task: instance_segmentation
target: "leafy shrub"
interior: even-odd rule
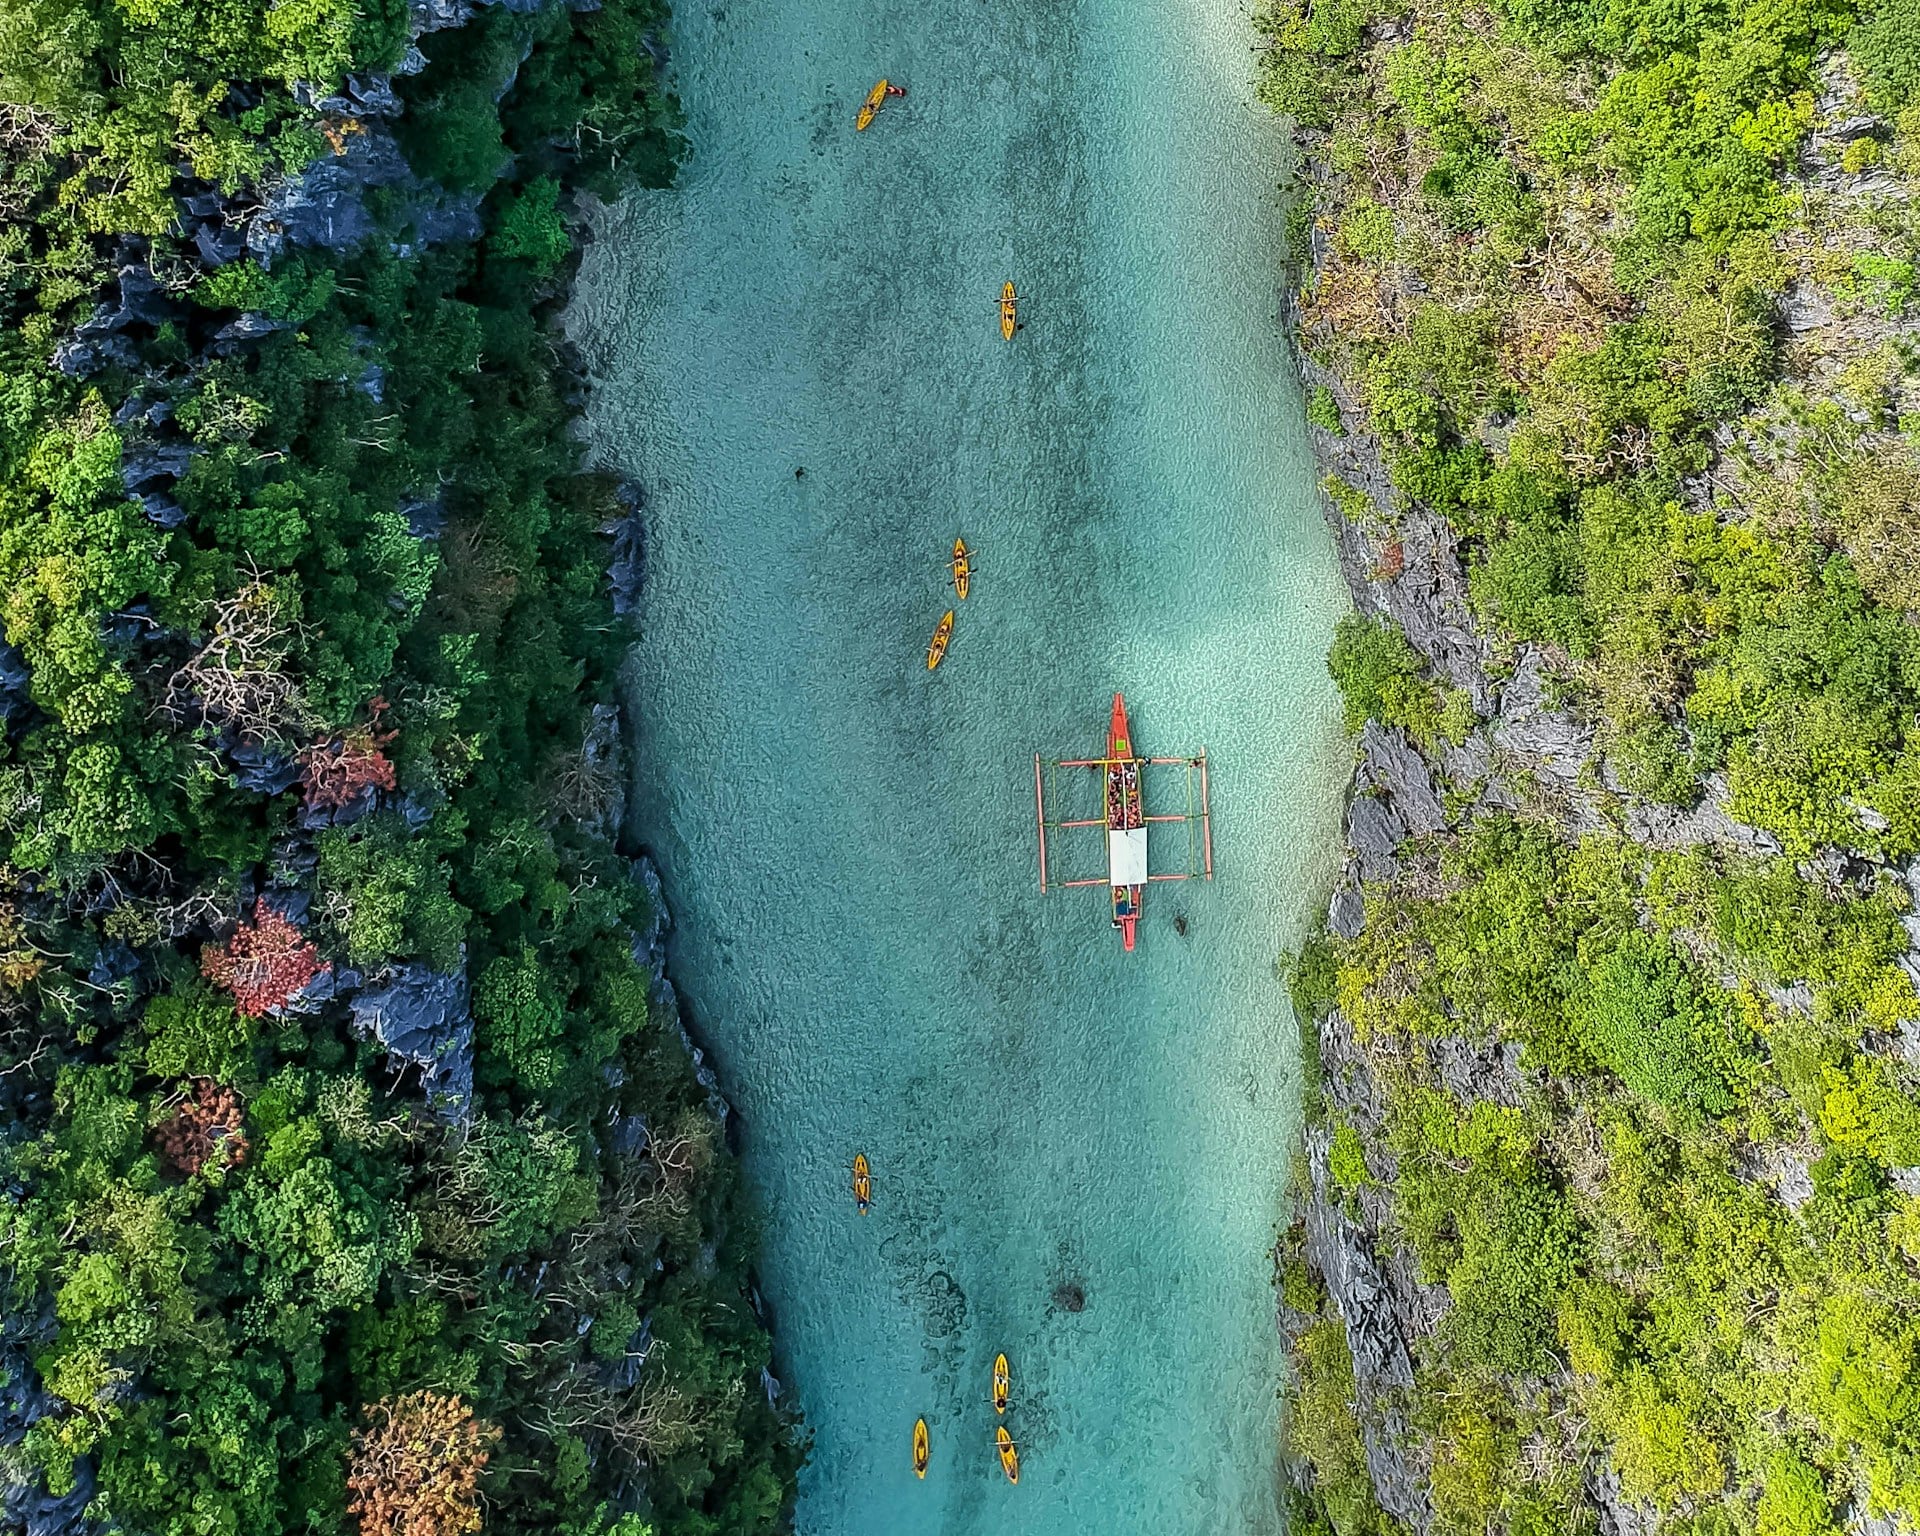
[[[1344,519],[1351,523],[1366,524],[1377,515],[1371,498],[1366,492],[1354,486],[1336,474],[1329,473],[1321,481],[1322,488]]]
[[[1920,92],[1920,16],[1906,0],[1872,0],[1860,8],[1860,18],[1849,42],[1849,53],[1859,64],[1880,108],[1896,113]]]
[[[1423,663],[1401,631],[1389,622],[1348,614],[1338,622],[1328,660],[1329,671],[1341,689],[1348,731],[1357,733],[1369,718],[1404,727],[1419,740],[1432,740],[1440,727],[1440,705],[1432,685],[1425,679]]]
[[[1335,1128],[1328,1153],[1328,1172],[1335,1189],[1349,1194],[1373,1183],[1367,1164],[1364,1145],[1357,1130],[1349,1123],[1341,1122]]]
[[[1305,410],[1307,420],[1311,424],[1336,435],[1344,435],[1344,427],[1338,403],[1331,389],[1324,385],[1315,385],[1307,394]]]
[[[1573,999],[1580,1025],[1597,1058],[1607,1064],[1634,1092],[1670,1108],[1717,1115],[1729,1113],[1735,1105],[1735,1086],[1743,1072],[1739,1052],[1731,1041],[1726,1008],[1717,993],[1702,982],[1669,939],[1637,930],[1622,935],[1618,945],[1595,959],[1588,967],[1585,986]]]
[[[565,1010],[550,977],[533,948],[524,944],[517,954],[495,958],[481,974],[474,991],[474,1011],[485,1051],[497,1061],[497,1073],[539,1098],[560,1084],[568,1066],[562,1044],[566,1031]]]
[[[1378,1504],[1368,1475],[1364,1445],[1354,1416],[1355,1380],[1344,1324],[1335,1316],[1315,1324],[1299,1341],[1295,1354],[1295,1399],[1287,1421],[1286,1436],[1289,1455],[1311,1470],[1314,1496],[1339,1536],[1388,1536],[1392,1528]]]
[[[142,1021],[148,1040],[145,1053],[146,1070],[165,1078],[206,1078],[222,1083],[236,1083],[251,1074],[257,1030],[252,1018],[207,985],[190,980],[174,991],[157,996],[149,1003]]]
[[[522,187],[508,200],[496,223],[492,239],[493,252],[505,258],[526,262],[536,280],[547,276],[563,262],[573,246],[558,206],[559,185],[552,177],[540,177]]]
[[[1756,1536],[1831,1536],[1834,1531],[1833,1508],[1819,1474],[1796,1455],[1785,1451],[1776,1454],[1768,1465],[1757,1512]]]

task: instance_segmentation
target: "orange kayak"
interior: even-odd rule
[[[863,1215],[868,1213],[871,1197],[871,1182],[869,1161],[864,1153],[858,1153],[854,1159],[852,1181],[859,1213]]]
[[[1008,280],[1003,286],[999,307],[1001,332],[1005,340],[1012,341],[1015,332],[1017,320],[1017,295],[1014,283]]]
[[[954,623],[955,614],[953,610],[948,610],[937,626],[929,646],[927,656],[927,669],[932,670],[938,666],[945,655],[949,646]]]
[[[992,1378],[992,1401],[996,1413],[1004,1413],[1008,1404],[1010,1393],[1010,1369],[1006,1355],[1002,1353],[997,1355],[993,1365]]]
[[[929,1458],[929,1436],[926,1420],[922,1417],[916,1421],[913,1433],[913,1466],[917,1477],[925,1479]]]
[[[888,81],[883,78],[873,88],[863,103],[856,120],[856,131],[863,131],[869,127],[886,97],[888,88]]]
[[[1017,1484],[1019,1479],[1019,1461],[1017,1448],[1006,1428],[1002,1426],[996,1429],[996,1440],[1000,1462],[1011,1484]]]
[[[970,553],[963,539],[956,538],[953,545],[951,564],[952,580],[959,600],[966,600],[970,587]]]

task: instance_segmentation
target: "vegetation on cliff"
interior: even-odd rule
[[[1920,14],[1902,0],[1712,0],[1677,6],[1607,0],[1282,0],[1266,12],[1265,94],[1296,121],[1308,157],[1299,212],[1302,344],[1318,382],[1308,408],[1327,457],[1381,472],[1328,475],[1329,502],[1368,562],[1331,661],[1355,726],[1417,748],[1441,784],[1433,821],[1364,856],[1346,917],[1293,964],[1298,999],[1327,1058],[1303,1192],[1327,1232],[1360,1232],[1411,1354],[1405,1379],[1357,1328],[1304,1225],[1282,1251],[1282,1300],[1296,1337],[1298,1530],[1560,1533],[1628,1528],[1704,1536],[1810,1536],[1920,1516],[1920,1008],[1910,955],[1920,823],[1920,317],[1913,290],[1920,249]],[[1458,610],[1415,635],[1393,621],[1405,587],[1459,570]]]
[[[668,178],[678,151],[674,109],[656,80],[658,0],[539,6],[0,0],[0,1001],[0,1475],[6,1527],[244,1536],[311,1530],[490,1531],[675,1536],[776,1529],[797,1461],[747,1278],[751,1241],[717,1119],[656,968],[658,895],[612,844],[620,792],[609,701],[623,634],[608,591],[606,529],[623,515],[613,486],[581,473],[571,425],[575,384],[549,322],[567,292],[573,196]]]

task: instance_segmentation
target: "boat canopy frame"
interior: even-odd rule
[[[1112,757],[1048,760],[1037,752],[1034,757],[1039,883],[1042,895],[1056,889],[1110,887],[1110,875],[1060,880],[1049,877],[1048,832],[1087,827],[1108,828],[1106,816],[1048,819],[1049,800],[1058,804],[1056,777],[1060,770],[1103,770],[1131,765],[1140,771],[1143,802],[1147,768],[1175,768],[1184,769],[1187,811],[1183,814],[1147,814],[1143,818],[1146,827],[1178,823],[1187,827],[1185,870],[1146,873],[1148,883],[1213,878],[1208,760],[1204,747],[1191,756]]]

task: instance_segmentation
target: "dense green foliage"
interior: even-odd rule
[[[1453,783],[1452,829],[1402,848],[1399,876],[1368,888],[1359,937],[1315,942],[1293,967],[1295,1002],[1318,1015],[1336,1007],[1385,1109],[1378,1124],[1328,1123],[1330,1198],[1369,1201],[1380,1238],[1446,1294],[1445,1318],[1416,1343],[1416,1384],[1404,1405],[1439,1533],[1591,1533],[1595,1479],[1605,1475],[1665,1534],[1833,1536],[1848,1511],[1920,1520],[1920,1079],[1911,1045],[1920,1002],[1904,969],[1909,864],[1920,851],[1920,359],[1906,325],[1920,243],[1910,195],[1920,163],[1920,12],[1903,0],[1717,0],[1670,6],[1611,0],[1278,0],[1266,13],[1266,98],[1298,123],[1311,157],[1295,232],[1315,235],[1301,342],[1332,383],[1310,418],[1327,431],[1364,425],[1380,447],[1397,499],[1338,510],[1385,541],[1413,507],[1439,514],[1456,538],[1497,673],[1528,648],[1558,706],[1594,727],[1581,819],[1522,773],[1506,806],[1467,810],[1480,786]],[[1359,1454],[1352,1361],[1307,1277],[1287,1285],[1304,1317],[1290,1452],[1301,1473],[1299,1527],[1357,1536],[1390,1530]],[[1401,727],[1435,755],[1447,685],[1391,623],[1353,617],[1341,625],[1330,662],[1350,718]],[[1625,835],[1650,802],[1690,809],[1709,796],[1780,849],[1771,857],[1692,835],[1655,849]],[[1441,1047],[1519,1050],[1469,1092],[1442,1081]]]
[[[411,40],[399,2],[0,0],[0,609],[9,689],[0,774],[0,1098],[6,1478],[44,1484],[117,1532],[247,1536],[346,1528],[348,1458],[368,1406],[427,1388],[480,1415],[488,1529],[593,1536],[771,1531],[782,1521],[797,1454],[762,1385],[770,1348],[746,1282],[752,1237],[713,1113],[643,946],[654,903],[604,833],[618,788],[587,735],[590,706],[608,700],[624,636],[611,611],[600,528],[618,512],[609,485],[579,472],[568,377],[549,323],[567,291],[573,194],[664,181],[678,152],[674,109],[652,74],[659,0],[478,14],[420,40],[425,67],[397,80],[392,137],[413,168],[364,193],[369,236],[334,249],[281,241],[261,203],[315,161],[346,164],[390,129],[335,90],[345,75],[396,65]],[[383,1050],[366,1009],[441,978],[433,1060]],[[471,988],[471,1092],[460,1082],[460,1018]],[[270,263],[241,253],[240,230],[266,234]]]

